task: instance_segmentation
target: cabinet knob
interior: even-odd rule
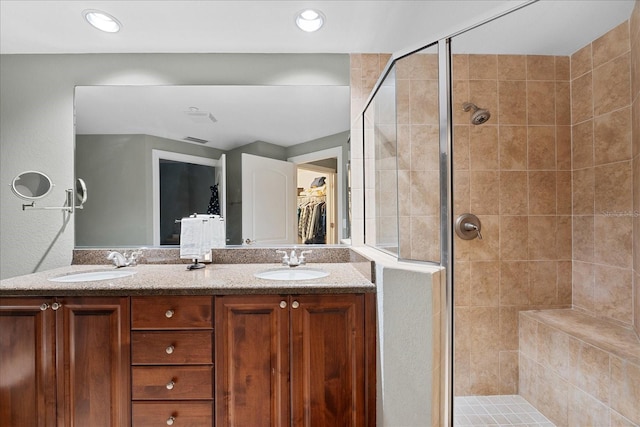
[[[293,301],[292,304],[292,308],[296,309],[299,308],[300,305],[298,301]]]
[[[283,300],[284,301],[281,301],[279,305],[281,309],[282,308],[283,309],[287,307],[287,302]]]
[[[175,420],[175,417],[174,416],[170,416],[166,421],[166,424],[169,425],[173,425]]]
[[[49,308],[49,304],[45,303],[42,303],[40,306],[40,310],[43,311],[47,310]]]
[[[172,318],[174,314],[174,310],[172,309],[170,309],[165,312],[165,316],[168,318]]]
[[[175,348],[174,345],[171,345],[167,346],[165,350],[167,354],[171,354],[173,353]]]
[[[173,389],[175,384],[174,380],[169,381],[166,385],[166,387],[168,390],[172,390]]]
[[[52,310],[56,311],[62,307],[62,304],[61,304],[57,302],[53,302],[51,306]]]

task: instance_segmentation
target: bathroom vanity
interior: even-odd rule
[[[175,425],[180,426],[308,426],[312,425],[375,426],[375,286],[350,263],[313,264],[329,274],[326,278],[296,281],[258,279],[253,274],[277,267],[273,264],[213,264],[202,270],[186,271],[185,265],[137,265],[132,276],[86,282],[54,282],[50,279],[78,273],[113,271],[111,266],[77,265],[0,281],[0,417],[10,425],[119,426]]]

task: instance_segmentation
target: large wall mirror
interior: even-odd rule
[[[78,215],[75,222],[75,247],[158,246],[179,244],[180,224],[177,220],[192,213],[210,213],[215,203],[226,222],[226,241],[228,245],[253,244],[262,245],[285,244],[342,244],[349,238],[348,183],[350,88],[343,85],[306,86],[262,86],[223,85],[219,86],[78,86],[75,90],[75,175],[84,179],[92,192],[91,200]],[[273,163],[293,171],[293,179],[286,179],[287,184],[268,189],[270,179],[254,178],[267,176]],[[319,203],[323,208],[322,224],[300,224],[301,212]],[[283,215],[290,219],[286,226],[286,240],[270,234],[280,226],[273,226]],[[288,200],[286,215],[282,213],[284,199]],[[247,178],[249,168],[254,167],[252,178]],[[246,187],[249,180],[254,181],[254,189]]]

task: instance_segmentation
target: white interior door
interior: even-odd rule
[[[242,169],[242,234],[244,242],[254,242],[260,244],[294,244],[297,238],[296,191],[296,169],[294,163],[256,156],[242,153],[241,157]]]

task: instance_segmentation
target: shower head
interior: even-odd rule
[[[491,115],[489,111],[490,110],[478,108],[475,104],[467,102],[463,104],[464,111],[468,111],[473,110],[471,117],[471,123],[475,125],[480,125],[488,121]]]

